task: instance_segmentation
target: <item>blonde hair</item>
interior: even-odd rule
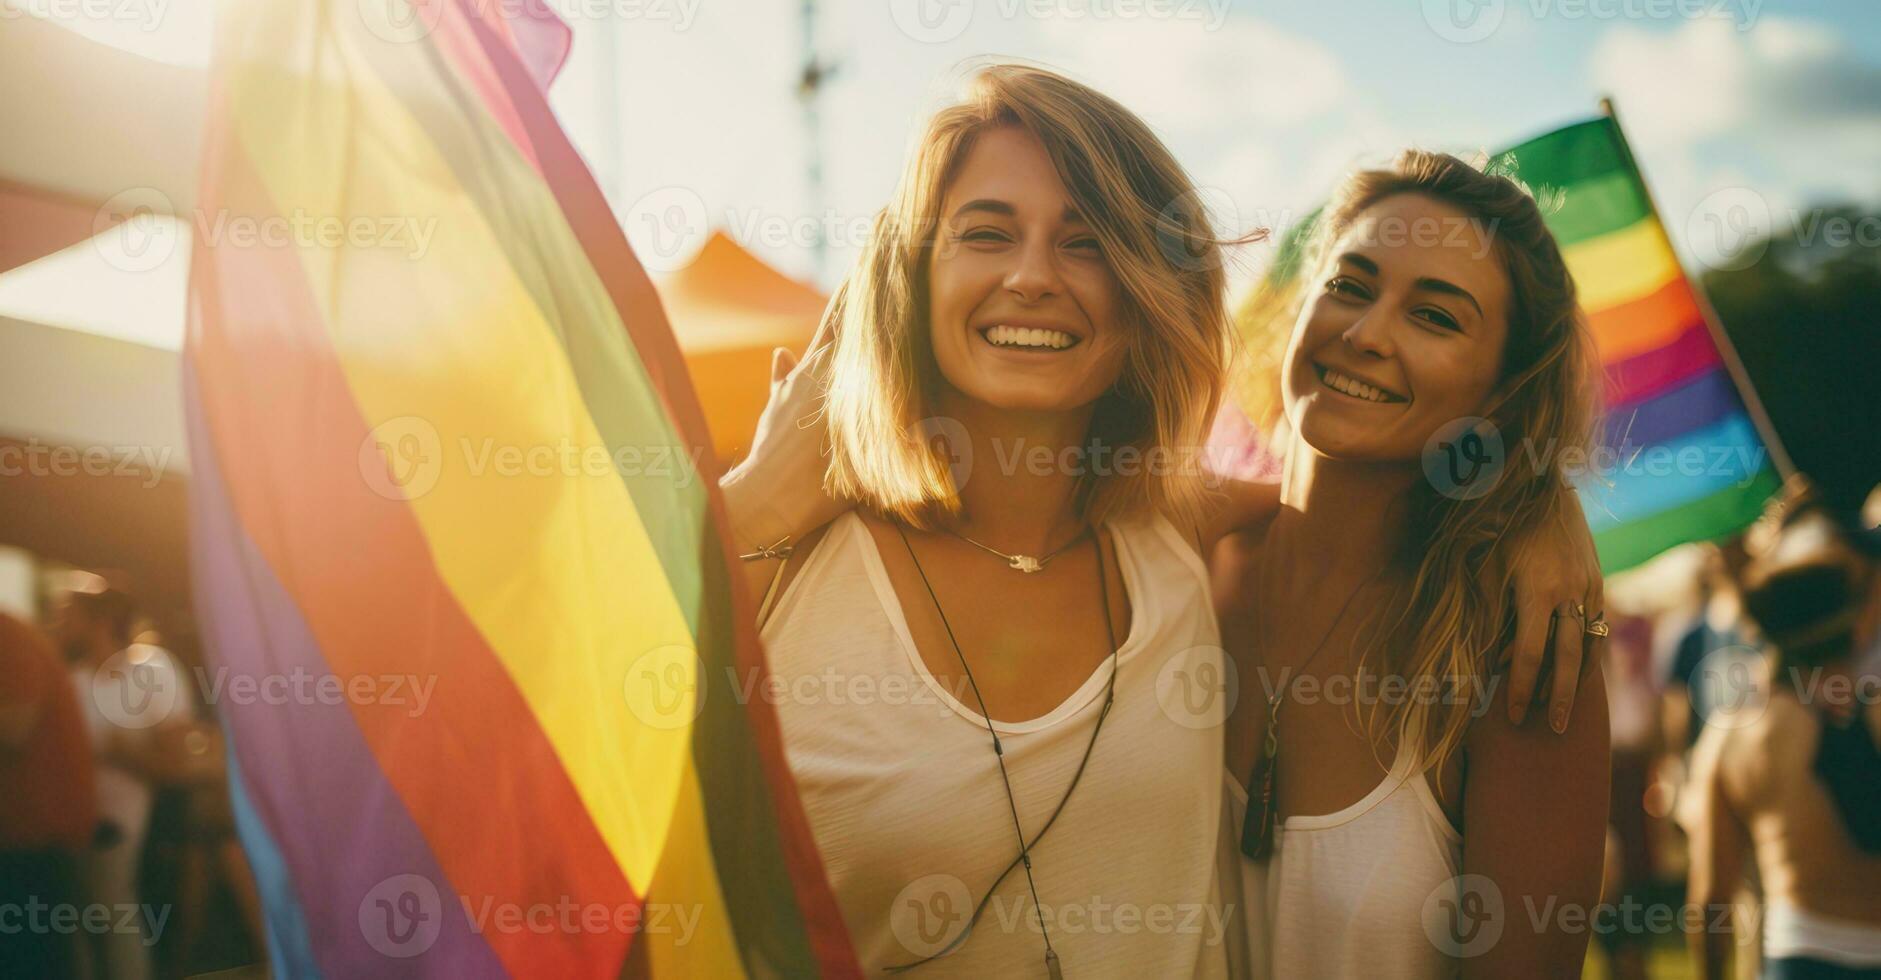
[[[1559,461],[1586,456],[1598,417],[1596,355],[1578,304],[1576,286],[1538,206],[1526,189],[1507,177],[1484,172],[1449,154],[1406,149],[1387,168],[1353,173],[1343,182],[1316,223],[1308,260],[1288,301],[1270,289],[1250,310],[1257,315],[1297,314],[1308,281],[1324,268],[1333,245],[1363,211],[1392,196],[1412,193],[1452,206],[1479,223],[1510,281],[1507,332],[1496,388],[1479,414],[1494,424],[1509,453],[1499,478],[1480,496],[1444,494],[1429,480],[1418,480],[1410,490],[1408,531],[1393,564],[1410,573],[1393,617],[1384,616],[1365,657],[1385,661],[1386,675],[1475,696],[1512,636],[1513,615],[1508,574],[1511,545],[1558,516],[1571,490]],[[1441,767],[1460,748],[1471,719],[1487,706],[1470,701],[1459,707],[1426,697],[1409,697],[1373,712],[1367,726],[1374,736],[1388,732],[1421,753],[1425,767]],[[1544,465],[1530,466],[1515,446],[1537,446],[1549,453]],[[1484,582],[1483,569],[1499,570],[1503,578]]]
[[[941,380],[930,342],[927,267],[939,228],[942,198],[979,134],[1000,127],[1019,127],[1038,138],[1120,283],[1129,351],[1117,384],[1098,400],[1087,440],[1113,449],[1132,445],[1149,460],[1155,450],[1201,449],[1219,400],[1232,328],[1225,306],[1221,251],[1192,183],[1171,154],[1139,118],[1102,93],[1045,69],[1001,63],[974,72],[960,101],[935,113],[918,139],[889,205],[877,216],[871,239],[824,314],[834,333],[832,377],[825,404],[832,447],[825,487],[832,493],[922,528],[959,516],[961,505],[948,460],[921,429]],[[1202,509],[1207,483],[1198,466],[1084,475],[1077,502],[1094,523],[1155,509],[1192,525]]]

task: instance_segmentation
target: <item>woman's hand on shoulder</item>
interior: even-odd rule
[[[1598,558],[1575,492],[1564,487],[1556,518],[1525,538],[1512,542],[1507,569],[1485,569],[1491,575],[1506,574],[1513,588],[1517,626],[1509,653],[1507,715],[1518,727],[1527,716],[1538,678],[1551,666],[1553,678],[1546,697],[1548,722],[1558,733],[1567,730],[1582,676],[1585,624],[1604,612],[1604,588]],[[1491,580],[1490,587],[1501,587],[1498,580]],[[1578,606],[1585,618],[1575,615]]]
[[[809,353],[800,361],[785,348],[774,349],[769,394],[747,457],[719,480],[734,550],[740,554],[750,554],[799,539],[843,513],[850,506],[825,492],[827,430],[822,403],[827,386],[831,347],[827,323],[812,340]],[[778,558],[762,558],[743,561],[742,572],[756,609],[767,589],[778,577]]]
[[[758,424],[749,454],[720,480],[733,534],[740,549],[756,549],[784,537],[800,535],[827,522],[847,508],[825,491],[827,429],[822,404],[827,372],[828,346],[814,347],[800,363],[786,348],[774,349],[769,397]]]

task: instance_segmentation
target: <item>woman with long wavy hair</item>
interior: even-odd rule
[[[1236,871],[1221,859],[1223,697],[1172,698],[1172,684],[1226,673],[1203,557],[1226,532],[1273,510],[1272,490],[1215,481],[1201,457],[1232,347],[1218,243],[1180,166],[1140,119],[1106,96],[1044,69],[1000,64],[973,74],[965,97],[929,120],[859,262],[831,302],[817,351],[799,368],[780,352],[769,405],[748,459],[721,483],[760,613],[788,761],[850,936],[866,970],[919,969],[928,974],[1218,976],[1231,972],[1221,889]],[[1586,571],[1584,524],[1543,528],[1520,574],[1534,620],[1559,596],[1597,596],[1598,577]]]
[[[1559,738],[1513,723],[1502,709],[1510,691],[1495,669],[1514,622],[1505,589],[1485,586],[1476,569],[1502,566],[1513,543],[1554,521],[1566,487],[1564,460],[1584,459],[1594,419],[1592,346],[1577,309],[1574,283],[1533,199],[1515,183],[1443,154],[1407,150],[1390,167],[1349,176],[1319,219],[1283,361],[1280,387],[1288,429],[1280,508],[1271,518],[1230,535],[1215,556],[1223,639],[1248,695],[1227,724],[1226,771],[1238,836],[1226,848],[1240,854],[1254,976],[1385,979],[1457,976],[1579,976],[1587,938],[1586,915],[1598,899],[1607,804],[1607,717],[1597,661],[1590,656],[1579,710],[1549,719]],[[1567,603],[1553,621],[1563,654],[1555,669],[1572,674],[1604,628],[1597,611]]]

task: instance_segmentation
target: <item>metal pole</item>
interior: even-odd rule
[[[620,24],[614,17],[600,21],[604,26],[600,33],[601,69],[599,73],[603,124],[601,178],[600,183],[610,204],[617,212],[626,205],[627,186],[624,171],[623,131],[628,123],[623,117],[620,98],[619,63],[621,51]]]
[[[816,0],[802,0],[800,10],[803,65],[797,93],[802,106],[805,137],[807,142],[806,165],[806,188],[815,230],[812,245],[815,278],[821,282],[826,271],[827,230],[823,225],[823,189],[821,128],[818,107],[823,84],[830,68],[819,57],[816,36]]]
[[[1780,477],[1786,480],[1797,472],[1794,463],[1779,438],[1775,428],[1732,342],[1723,328],[1700,279],[1683,273],[1681,266],[1681,273],[1691,288],[1705,324],[1746,407],[1747,412],[1769,452]],[[1667,248],[1671,247],[1665,223],[1645,176],[1635,160],[1612,97],[1602,97],[1599,103],[1601,110],[1612,122],[1619,146],[1625,161],[1639,181],[1650,213],[1667,239]]]

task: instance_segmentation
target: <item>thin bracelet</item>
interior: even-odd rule
[[[791,556],[795,547],[789,544],[790,535],[786,535],[772,544],[761,548],[755,551],[738,555],[741,560],[748,561],[771,559],[785,559]]]

